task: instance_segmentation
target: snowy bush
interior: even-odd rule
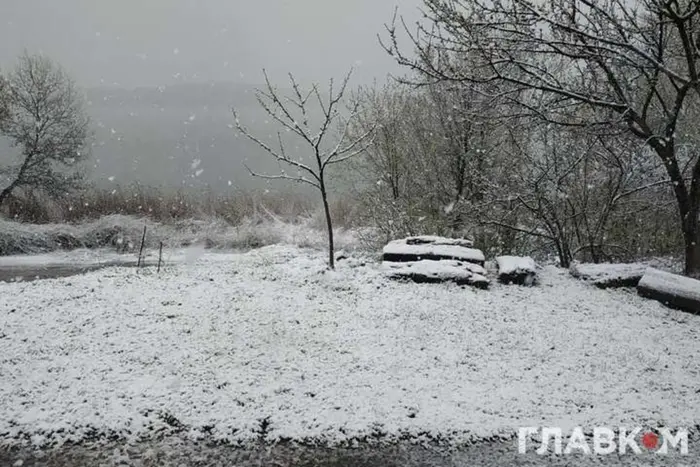
[[[138,250],[145,225],[147,230],[145,248],[157,248],[161,242],[167,247],[180,247],[201,244],[208,248],[244,250],[275,244],[286,244],[317,249],[325,246],[323,231],[313,228],[313,219],[303,218],[293,224],[274,217],[245,218],[234,226],[219,218],[204,220],[184,220],[166,224],[139,217],[119,215],[109,215],[96,220],[78,224],[26,224],[0,219],[0,255],[34,254],[60,250],[69,250],[79,248],[113,248],[121,252]],[[354,232],[342,229],[336,229],[337,241],[339,249],[356,250],[359,243]]]

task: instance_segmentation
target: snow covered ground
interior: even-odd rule
[[[387,279],[379,265],[355,259],[340,261],[336,272],[325,271],[325,253],[288,246],[272,246],[242,254],[201,254],[161,271],[109,268],[75,277],[33,282],[0,284],[0,444],[62,442],[113,434],[133,439],[179,431],[195,438],[206,436],[234,442],[291,439],[336,443],[368,436],[386,439],[405,437],[459,442],[497,434],[512,435],[520,426],[696,426],[700,421],[700,317],[669,309],[624,290],[599,290],[570,277],[567,271],[544,267],[537,288],[523,288],[494,284],[489,291],[447,284],[398,283]]]

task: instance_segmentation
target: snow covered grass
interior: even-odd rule
[[[323,252],[286,246],[270,246],[242,254],[207,253],[192,262],[167,267],[162,273],[111,268],[71,278],[0,285],[0,443],[58,443],[103,435],[143,438],[176,431],[191,437],[236,441],[295,439],[334,444],[361,438],[461,441],[516,432],[518,427],[529,426],[695,426],[700,422],[700,359],[700,317],[672,310],[623,290],[598,290],[570,277],[567,272],[548,267],[541,270],[540,285],[531,289],[495,284],[487,291],[447,284],[417,284],[388,281],[380,265],[352,259],[341,261],[336,272],[327,272]]]
[[[136,251],[140,245],[144,224],[147,228],[146,248],[157,248],[161,240],[169,249],[203,243],[207,248],[228,249],[247,249],[280,243],[303,247],[324,248],[326,243],[324,230],[318,228],[314,218],[301,218],[296,222],[285,222],[271,215],[265,217],[247,218],[237,225],[232,225],[221,219],[198,220],[194,219],[162,223],[143,218],[120,215],[109,215],[96,220],[78,224],[26,224],[0,219],[0,256],[44,253],[60,250],[104,248],[108,247],[123,251]],[[353,249],[359,245],[355,232],[336,228],[336,244],[338,249]]]

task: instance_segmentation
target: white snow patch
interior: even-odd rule
[[[700,302],[700,281],[689,277],[678,275],[652,268],[648,268],[645,272],[638,286],[699,302]]]
[[[628,293],[594,289],[554,268],[543,268],[539,288],[515,288],[494,284],[489,292],[450,286],[422,287],[386,280],[383,267],[342,261],[335,272],[327,272],[325,253],[275,245],[243,254],[205,254],[193,265],[175,265],[157,274],[114,268],[63,279],[0,285],[0,441],[13,444],[22,431],[59,443],[83,437],[90,429],[115,430],[131,439],[150,434],[166,413],[194,431],[210,425],[213,438],[237,442],[257,439],[261,419],[270,420],[268,440],[313,438],[335,444],[380,428],[392,437],[427,433],[456,441],[514,431],[521,426],[634,426],[662,422],[668,426],[696,426],[700,420],[700,359],[696,358],[700,337],[700,317],[666,309],[658,303]]]
[[[246,218],[236,225],[232,225],[219,218],[185,220],[167,224],[130,216],[110,215],[96,220],[78,224],[27,224],[0,219],[0,255],[41,254],[63,249],[86,248],[90,249],[128,245],[140,245],[143,228],[147,225],[146,248],[158,248],[160,241],[167,248],[178,248],[197,243],[206,243],[210,248],[229,249],[244,249],[280,243],[313,248],[326,248],[326,232],[317,229],[313,218],[303,218],[296,222],[286,222],[277,218]],[[352,251],[357,250],[361,243],[358,237],[362,232],[337,228],[335,232],[337,248]]]
[[[490,281],[486,278],[487,272],[484,268],[476,264],[451,260],[443,260],[439,261],[429,260],[421,260],[413,262],[390,262],[386,261],[382,262],[382,267],[386,270],[388,275],[392,277],[416,274],[445,281],[453,280],[460,281],[465,281],[469,280],[474,282],[487,283]]]
[[[415,272],[421,271],[426,272],[433,271],[439,274],[442,272],[448,274],[456,269],[460,271],[464,271],[475,274],[486,275],[487,273],[486,269],[479,265],[472,263],[453,260],[444,260],[438,261],[424,260],[412,262],[392,262],[386,261],[382,262],[382,266],[385,270],[392,271],[399,269],[409,268]]]
[[[528,273],[536,273],[537,266],[534,260],[530,257],[506,256],[500,256],[496,258],[499,274],[510,275]]]
[[[460,260],[475,262],[484,262],[485,258],[483,252],[477,249],[463,247],[458,245],[440,244],[407,244],[405,239],[392,241],[383,248],[384,255],[402,255],[425,256],[437,256]]]
[[[601,263],[597,264],[587,263],[573,263],[570,268],[570,272],[572,276],[592,283],[599,286],[607,286],[616,283],[626,283],[633,285],[641,278],[649,265],[642,263]]]

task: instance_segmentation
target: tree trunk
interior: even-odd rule
[[[14,184],[11,184],[11,185],[7,187],[0,192],[0,205],[1,207],[4,202],[10,195],[15,187],[14,188]]]
[[[685,274],[692,277],[700,277],[700,225],[698,221],[698,217],[700,213],[698,208],[694,208],[685,214],[683,221],[683,225],[685,248]]]
[[[700,237],[700,223],[698,219],[700,212],[700,197],[698,177],[700,170],[700,161],[697,162],[693,172],[693,176],[689,189],[684,179],[676,158],[674,142],[667,140],[666,145],[655,145],[654,148],[665,164],[667,172],[671,181],[677,202],[685,245],[685,274],[689,276],[700,276],[700,248],[698,244]]]
[[[323,203],[326,222],[328,238],[328,242],[329,264],[330,269],[334,269],[335,264],[334,253],[334,242],[332,220],[329,206],[325,184],[323,178],[321,178],[320,185],[320,189]]]
[[[555,239],[555,244],[560,262],[560,267],[565,268],[569,268],[571,264],[571,255],[568,247],[564,243],[564,242],[558,239]]]

